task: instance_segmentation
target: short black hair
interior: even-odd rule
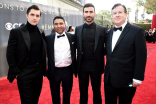
[[[83,6],[83,11],[84,13],[84,8],[89,7],[93,7],[94,8],[94,12],[95,12],[95,8],[93,4],[92,3],[88,3]]]
[[[29,7],[28,7],[27,11],[27,15],[28,15],[31,9],[40,10],[38,6],[37,5],[33,5]],[[41,15],[41,10],[40,12],[40,17]]]
[[[56,16],[55,18],[54,16],[53,23],[54,25],[54,21],[57,19],[62,19],[64,22],[65,24],[65,21],[63,17],[61,16]]]
[[[126,9],[125,5],[123,5],[119,3],[115,4],[112,8],[112,10],[117,7],[120,6],[122,6],[124,8],[124,12],[127,13],[127,9]]]
[[[73,26],[69,26],[67,33],[68,32],[69,32],[72,27]]]

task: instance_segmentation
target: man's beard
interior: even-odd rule
[[[86,20],[84,21],[89,22],[93,22],[94,21],[94,17],[92,17],[88,16],[83,18]],[[90,18],[90,20],[87,20],[88,17],[91,17]]]

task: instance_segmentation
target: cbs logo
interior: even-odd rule
[[[10,23],[6,23],[5,26],[6,29],[9,30],[14,29],[12,28],[20,27],[22,23],[13,23],[15,24]]]

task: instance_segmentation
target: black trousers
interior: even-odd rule
[[[80,98],[80,104],[87,104],[88,102],[88,91],[89,81],[89,77],[90,77],[93,93],[93,104],[102,104],[101,91],[101,74],[98,74],[98,73],[95,66],[95,61],[93,60],[91,61],[88,62],[88,61],[81,64],[81,68],[79,74],[78,73],[79,82]]]
[[[72,89],[73,81],[73,76],[72,67],[70,66],[67,67],[58,68],[56,66],[55,69],[54,76],[52,80],[50,80],[50,84],[52,99],[53,104],[61,104],[60,97],[60,85],[62,81],[63,100],[63,104],[70,104],[70,97]]]
[[[131,87],[117,88],[113,87],[110,80],[109,80],[107,84],[104,84],[105,94],[105,104],[131,104],[132,102],[132,100],[134,96],[136,91],[136,87]],[[118,101],[119,103],[116,102]]]
[[[27,65],[18,76],[17,79],[17,83],[20,95],[21,100],[21,104],[38,104],[38,102],[42,86],[43,78],[43,69],[42,65],[41,65],[38,63],[37,63],[33,65]]]

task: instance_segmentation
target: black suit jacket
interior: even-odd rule
[[[96,28],[95,39],[94,54],[94,56],[96,67],[98,71],[99,74],[102,74],[104,71],[104,66],[105,62],[104,61],[105,49],[104,45],[106,42],[106,30],[107,30],[106,28],[96,24]],[[77,27],[76,26],[75,32],[77,44],[77,73],[78,73],[80,69],[81,59],[82,53],[83,55],[82,48],[82,36],[83,26],[85,25],[81,25]]]
[[[53,33],[51,34],[46,36],[47,49],[48,61],[48,65],[47,76],[49,80],[52,80],[55,72],[55,61],[54,57],[55,59],[54,54],[54,45],[55,37],[55,33]],[[71,34],[66,32],[67,37],[69,41],[70,47],[71,52],[72,64],[73,73],[77,73],[75,71],[77,70],[75,70],[76,68],[76,52],[75,43],[76,45],[75,40],[75,35]]]
[[[106,54],[107,60],[106,65],[104,78],[105,84],[107,84],[110,75],[110,79],[113,86],[119,88],[128,86],[129,83],[132,83],[132,80],[133,78],[139,80],[144,80],[144,75],[146,63],[147,53],[146,45],[146,41],[144,35],[144,30],[141,28],[137,26],[132,25],[129,23],[128,22],[121,34],[114,48],[113,53],[112,50],[112,41],[113,29],[110,30],[108,34],[107,41],[106,49],[107,51],[107,56]]]
[[[8,41],[7,52],[6,54],[9,67],[8,76],[9,77],[7,77],[10,82],[14,82],[13,81],[17,74],[18,75],[27,63],[27,62],[29,58],[29,53],[31,49],[31,45],[30,36],[26,26],[24,26],[14,29],[13,28],[10,32],[9,40]],[[42,38],[43,44],[43,50],[42,59],[45,72],[46,72],[46,48],[45,35],[43,30],[42,32],[42,30],[38,28],[39,30],[39,32]]]

